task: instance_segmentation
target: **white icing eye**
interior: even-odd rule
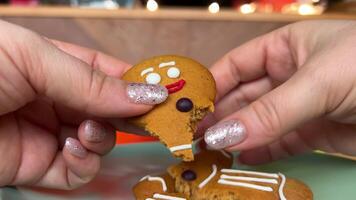
[[[176,67],[170,67],[167,72],[167,76],[170,78],[178,78],[180,75],[180,70]]]
[[[161,76],[157,73],[149,73],[146,77],[146,79],[145,79],[147,83],[152,84],[156,84],[160,83],[161,79]]]

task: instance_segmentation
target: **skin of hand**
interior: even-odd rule
[[[112,149],[115,143],[115,129],[121,118],[143,114],[152,108],[153,103],[137,101],[136,93],[128,93],[134,89],[142,91],[147,84],[133,85],[120,80],[119,77],[128,69],[129,65],[101,53],[81,47],[44,38],[35,33],[20,27],[0,20],[0,59],[1,63],[0,72],[1,81],[0,88],[0,186],[13,185],[66,189],[76,188],[92,180],[100,169],[101,157]]]
[[[205,131],[205,140],[208,145],[233,151],[241,151],[239,161],[246,164],[260,164],[317,149],[329,152],[350,155],[356,155],[356,33],[356,23],[352,21],[306,21],[288,25],[244,44],[228,53],[211,68],[217,83],[218,98],[215,113],[206,118],[201,125],[201,130],[211,127]],[[234,138],[227,138],[223,131],[234,136]]]

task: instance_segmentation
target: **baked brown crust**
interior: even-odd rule
[[[154,194],[161,194],[170,196],[188,198],[188,197],[183,194],[180,194],[174,191],[174,181],[168,174],[166,174],[158,176],[164,179],[167,186],[167,191],[163,191],[162,186],[162,184],[158,181],[148,181],[147,179],[143,181],[140,181],[133,189],[133,190],[136,200],[145,200],[148,198],[153,198]]]

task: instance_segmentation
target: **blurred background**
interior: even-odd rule
[[[285,25],[297,21],[315,19],[356,19],[356,0],[235,0],[1,0],[0,18],[24,26],[40,33],[47,37],[74,43],[99,50],[133,64],[144,58],[161,54],[178,54],[192,57],[200,61],[208,67],[227,52],[246,41]]]

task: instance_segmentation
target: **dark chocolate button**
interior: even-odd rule
[[[196,179],[197,177],[195,172],[191,170],[185,170],[181,175],[184,180],[188,181],[192,181]]]
[[[183,98],[179,99],[176,103],[176,107],[178,111],[179,110],[181,112],[188,112],[193,108],[193,104],[191,100],[188,98]]]

